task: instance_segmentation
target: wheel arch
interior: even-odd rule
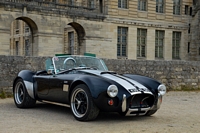
[[[14,93],[14,89],[16,82],[20,79],[22,79],[28,93],[31,98],[35,99],[35,94],[33,84],[34,83],[33,76],[36,74],[32,71],[28,70],[23,70],[21,71],[20,71],[15,79],[14,78],[13,85],[13,91]]]
[[[82,77],[72,82],[72,83],[69,90],[69,101],[71,96],[72,91],[77,85],[82,84],[86,85],[88,88],[93,98],[97,98],[101,92],[106,91],[109,85],[111,85],[111,83],[107,82],[109,81],[104,80],[101,78],[94,76],[88,76],[90,77],[86,76],[88,77]]]

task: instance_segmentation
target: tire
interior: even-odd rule
[[[18,79],[15,84],[14,87],[13,93],[15,105],[19,108],[29,108],[34,106],[36,102],[36,100],[30,97],[28,93],[26,88],[22,79]]]
[[[79,84],[81,85],[76,86],[73,90],[71,94],[71,108],[74,118],[80,121],[88,121],[93,120],[98,116],[99,112],[99,110],[94,103],[90,92],[87,86],[83,84]]]
[[[121,116],[125,116],[127,112],[128,111],[124,112],[119,112],[117,113]]]
[[[150,116],[156,113],[158,111],[156,110],[150,110],[144,115],[149,116]]]

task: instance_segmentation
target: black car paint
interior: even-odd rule
[[[17,78],[21,78],[26,81],[32,82],[33,83],[33,87],[36,100],[45,100],[54,102],[65,103],[69,104],[70,102],[70,94],[73,88],[79,84],[86,84],[88,87],[95,103],[98,108],[103,111],[121,111],[121,107],[123,96],[124,93],[128,99],[131,95],[128,91],[119,84],[117,82],[104,78],[100,76],[89,73],[86,73],[82,71],[76,70],[71,70],[64,73],[48,75],[45,71],[41,71],[36,73],[28,70],[23,70],[18,74]],[[161,84],[153,79],[138,75],[125,74],[122,76],[125,76],[137,81],[138,82],[142,84],[150,90],[157,98],[157,87]],[[116,97],[115,98],[110,98],[107,94],[107,89],[109,85],[110,85],[113,84],[117,86],[119,91]],[[69,91],[64,93],[63,89],[63,85],[66,80],[69,87]],[[110,100],[111,99],[115,102],[113,106],[108,105],[108,100]],[[155,102],[156,104],[157,99],[156,97]]]
[[[28,70],[23,70],[19,72],[17,76],[14,80],[13,85],[13,90],[14,92],[14,88],[16,81],[20,78],[24,80],[24,81],[28,81],[32,83],[34,82],[33,77],[34,74],[35,76],[35,72]]]
[[[123,76],[130,78],[140,83],[146,87],[155,95],[159,94],[158,93],[157,87],[158,89],[158,87],[161,83],[157,81],[154,79],[147,77],[139,75],[127,74],[123,74]]]

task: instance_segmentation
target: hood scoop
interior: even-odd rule
[[[104,71],[100,73],[101,75],[104,74],[118,74],[116,72],[112,71]]]

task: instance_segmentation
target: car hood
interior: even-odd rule
[[[99,76],[103,78],[105,78],[113,81],[116,82],[122,86],[132,95],[143,93],[153,94],[152,93],[150,90],[140,83],[130,78],[120,75],[117,74],[113,72],[109,72],[108,70],[108,72],[96,70],[79,70],[82,72],[95,75]]]

